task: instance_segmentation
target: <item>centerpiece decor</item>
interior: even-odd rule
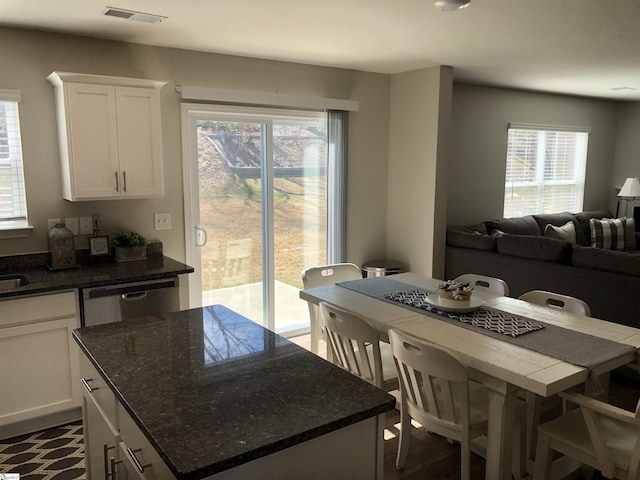
[[[132,231],[123,231],[115,236],[112,243],[115,248],[115,260],[118,262],[123,262],[141,260],[146,258],[146,253],[147,239],[139,233]]]
[[[437,292],[441,299],[452,300],[462,302],[468,302],[472,294],[473,288],[470,287],[469,283],[465,283],[451,280],[444,282],[440,282],[436,284]]]

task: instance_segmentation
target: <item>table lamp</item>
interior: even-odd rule
[[[626,179],[622,187],[617,195],[619,198],[617,204],[616,217],[618,217],[619,210],[620,198],[626,199],[628,205],[629,199],[635,199],[636,197],[640,197],[640,180],[636,177],[631,177]]]

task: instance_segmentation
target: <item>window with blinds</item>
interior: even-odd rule
[[[27,226],[27,211],[23,167],[21,141],[18,106],[20,99],[20,92],[8,90],[0,90],[0,229],[23,228]]]
[[[510,124],[508,131],[508,140],[506,166],[504,218],[543,213],[577,212],[582,210],[583,202],[588,140],[589,133],[587,129],[575,128],[518,125]]]

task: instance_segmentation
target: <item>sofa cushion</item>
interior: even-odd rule
[[[590,245],[589,237],[585,236],[579,224],[574,215],[568,212],[562,212],[564,213],[548,214],[540,214],[532,215],[536,221],[541,232],[546,235],[545,230],[548,225],[559,227],[563,226],[570,222],[574,223],[575,227],[575,243],[586,246]]]
[[[577,246],[573,249],[572,260],[573,266],[578,267],[635,276],[640,276],[640,255],[638,254],[608,250],[598,248]]]
[[[496,251],[496,237],[491,236],[477,232],[472,233],[454,228],[448,228],[446,234],[446,239],[447,245],[464,248],[469,248],[481,250],[492,251]]]
[[[532,215],[522,217],[501,219],[484,222],[488,233],[490,234],[495,230],[499,230],[505,233],[515,235],[526,235],[539,236],[543,234]]]
[[[624,251],[626,247],[625,240],[626,219],[618,219],[606,218],[600,219],[590,218],[591,236],[591,247],[620,251]]]
[[[448,225],[446,229],[451,230],[460,231],[468,233],[473,233],[486,234],[488,233],[486,227],[484,223],[477,224],[465,226]]]
[[[572,245],[576,245],[576,229],[574,221],[568,221],[567,223],[561,226],[555,226],[551,224],[547,224],[544,231],[544,237],[549,238],[566,241],[572,244]]]
[[[497,239],[497,249],[498,253],[519,257],[564,264],[570,264],[572,246],[569,242],[548,238],[541,236],[519,235],[513,235],[505,234]]]
[[[589,246],[591,245],[591,233],[589,220],[592,218],[602,219],[600,218],[611,218],[613,215],[610,210],[598,210],[594,211],[588,211],[577,213],[574,216],[578,224],[578,230],[583,233],[584,238],[584,242],[579,241],[581,237],[577,234],[577,241],[580,245]]]

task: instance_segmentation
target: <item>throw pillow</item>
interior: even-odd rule
[[[620,251],[625,251],[625,221],[622,219],[610,219],[604,218],[600,220],[592,218],[589,220],[591,231],[591,247]]]
[[[576,245],[576,232],[575,225],[572,220],[561,226],[555,226],[551,224],[546,225],[544,232],[545,237],[554,239],[567,241],[573,245]]]
[[[627,251],[636,250],[635,223],[635,218],[629,217],[624,218],[625,222],[625,250]]]

